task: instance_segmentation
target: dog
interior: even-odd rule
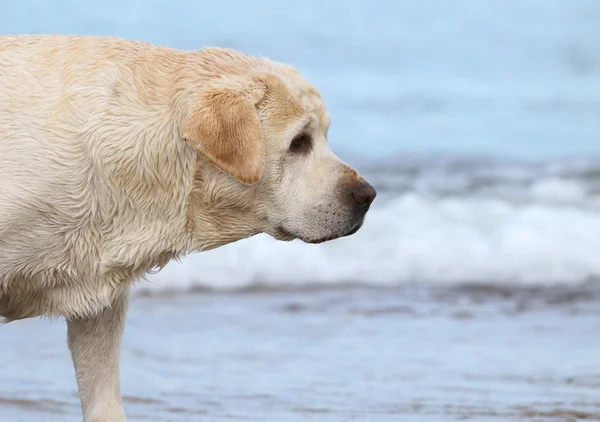
[[[115,37],[48,35],[0,36],[0,316],[6,321],[42,316],[64,317],[85,422],[125,422],[121,400],[119,370],[120,349],[130,289],[134,281],[188,253],[213,249],[263,232],[284,241],[323,242],[353,234],[360,228],[377,192],[356,170],[335,156],[326,143],[330,118],[320,93],[292,66],[214,46],[189,52]]]

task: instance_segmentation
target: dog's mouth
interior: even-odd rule
[[[275,230],[275,238],[279,240],[288,241],[298,239],[306,243],[313,244],[318,244],[333,240],[344,237],[350,236],[356,233],[362,226],[364,222],[364,215],[363,215],[351,225],[349,229],[340,233],[333,234],[328,236],[317,238],[312,238],[296,235],[282,227],[283,226],[278,226]]]

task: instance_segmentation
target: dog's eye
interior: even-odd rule
[[[290,145],[290,151],[294,153],[305,153],[309,151],[312,147],[312,138],[307,133],[302,133],[294,138]]]

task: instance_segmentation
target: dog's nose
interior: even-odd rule
[[[363,182],[351,193],[354,200],[357,205],[368,206],[372,203],[376,196],[376,191],[371,185],[366,182]]]

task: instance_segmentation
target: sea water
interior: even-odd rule
[[[395,420],[512,419],[565,420],[578,416],[598,419],[600,357],[598,295],[600,236],[600,3],[595,0],[416,1],[314,0],[292,3],[277,1],[33,1],[21,0],[0,3],[0,33],[51,33],[115,35],[192,50],[207,45],[230,47],[295,65],[321,91],[333,120],[329,136],[330,147],[367,177],[380,193],[358,234],[321,245],[276,242],[265,234],[172,263],[137,287],[124,347],[124,391],[132,420]],[[60,322],[26,321],[0,327],[0,421],[78,420],[75,389]]]

